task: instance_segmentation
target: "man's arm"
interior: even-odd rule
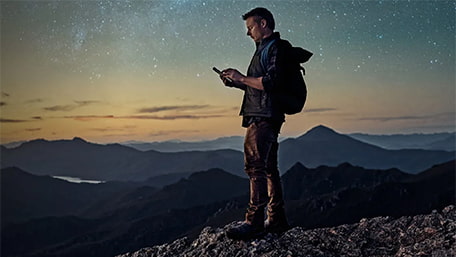
[[[238,70],[229,68],[231,69],[226,69],[222,71],[222,77],[229,78],[235,83],[240,83],[250,87],[255,88],[259,90],[264,90],[262,79],[264,77],[252,77],[246,76],[239,72]]]
[[[279,84],[279,81],[284,81],[284,52],[279,50],[278,45],[273,45],[271,49],[271,53],[268,61],[266,69],[267,71],[265,75],[260,77],[254,77],[246,76],[241,73],[235,69],[229,69],[223,70],[221,76],[224,77],[229,78],[234,81],[256,89],[264,91],[270,91]]]

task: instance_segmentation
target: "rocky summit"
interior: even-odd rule
[[[241,256],[249,257],[296,256],[328,257],[337,256],[400,256],[404,257],[427,256],[439,257],[456,256],[456,206],[450,205],[440,212],[434,211],[428,215],[406,216],[395,219],[388,217],[379,217],[368,219],[361,219],[359,223],[343,225],[335,227],[306,230],[300,227],[296,227],[281,235],[269,234],[262,238],[246,241],[235,241],[227,238],[224,232],[226,228],[215,228],[207,227],[203,229],[198,238],[192,241],[186,238],[178,239],[171,243],[142,249],[136,252],[123,254],[117,257],[149,257],[154,256],[167,257],[184,256],[205,257],[222,256],[226,257]]]

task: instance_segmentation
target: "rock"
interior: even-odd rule
[[[224,231],[228,225],[224,229],[207,227],[202,230],[198,238],[191,242],[186,238],[178,239],[171,243],[142,249],[136,252],[121,255],[117,257],[150,257],[155,256],[165,257],[169,256],[206,257],[218,256],[223,257],[239,257],[310,256],[314,257],[351,256],[390,256],[401,257],[424,256],[443,257],[456,256],[456,207],[448,206],[440,213],[436,212],[426,215],[408,216],[395,219],[388,217],[378,217],[370,219],[362,219],[359,223],[343,225],[337,227],[306,230],[300,227],[296,227],[281,235],[268,234],[262,238],[246,241],[236,241],[229,239],[225,236]]]

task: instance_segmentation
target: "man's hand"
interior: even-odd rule
[[[242,83],[242,82],[245,77],[244,75],[239,72],[239,71],[235,69],[230,68],[222,71],[222,77],[231,79],[234,82]]]
[[[228,78],[232,80],[235,85],[237,84],[239,85],[240,84],[248,86],[259,90],[264,90],[264,88],[262,82],[262,77],[248,77],[244,75],[237,70],[235,69],[230,68],[222,71],[221,77]]]
[[[244,90],[245,90],[246,85],[245,85],[239,81],[234,81],[233,79],[222,72],[220,75],[220,78],[223,82],[225,86],[229,87],[233,87],[238,88]],[[232,68],[231,70],[233,70]]]

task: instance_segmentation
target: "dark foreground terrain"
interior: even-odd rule
[[[388,217],[379,217],[368,219],[361,219],[358,223],[328,228],[305,230],[300,227],[296,227],[281,235],[268,234],[264,238],[247,241],[234,241],[225,237],[224,229],[207,227],[203,229],[198,238],[193,241],[183,238],[176,240],[171,243],[142,249],[136,252],[123,254],[117,257],[147,257],[158,256],[162,257],[181,256],[194,257],[231,256],[247,256],[251,257],[260,256],[264,257],[271,256],[310,256],[314,257],[351,256],[395,256],[399,257],[414,256],[456,256],[456,211],[455,206],[451,205],[443,209],[441,213],[434,211],[428,215],[406,216],[395,219]]]

